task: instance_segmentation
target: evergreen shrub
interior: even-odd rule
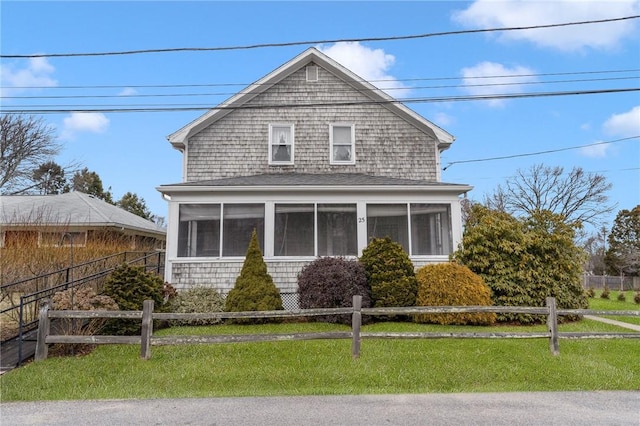
[[[370,290],[367,283],[364,267],[358,261],[331,257],[322,257],[304,267],[298,275],[298,285],[299,305],[301,309],[351,307],[353,303],[353,295],[362,295],[362,307],[371,307],[371,301]],[[312,317],[318,320],[333,323],[351,324],[351,315],[328,315],[319,317]]]
[[[622,291],[620,291],[617,297],[617,300],[622,302],[626,301],[626,296],[624,292]]]
[[[236,281],[234,287],[227,295],[225,305],[225,311],[230,312],[284,310],[280,293],[268,271],[261,252],[256,232],[254,229],[241,272]],[[237,323],[263,323],[267,320],[261,319],[255,319],[251,320],[236,320]]]
[[[609,299],[610,297],[610,291],[606,285],[605,286],[600,296],[600,298],[605,299]]]
[[[586,293],[587,297],[592,298],[596,297],[595,296],[595,290],[593,288],[589,288]]]
[[[454,263],[444,263],[423,266],[416,273],[418,288],[416,306],[492,306],[491,291],[482,278],[465,266]],[[416,322],[425,323],[435,323],[445,325],[490,325],[496,321],[496,314],[491,312],[481,313],[459,313],[421,314],[414,317]]]
[[[223,312],[225,305],[225,299],[216,288],[200,287],[193,287],[178,293],[172,301],[170,311],[177,313],[208,313]],[[213,325],[221,322],[221,318],[214,318],[212,319],[180,320],[172,320],[170,325]]]
[[[142,310],[144,300],[154,300],[154,311],[158,312],[164,310],[164,296],[163,292],[165,284],[161,277],[152,273],[146,272],[143,267],[123,264],[115,269],[109,276],[106,281],[103,291],[105,295],[110,296],[117,304],[120,310],[127,311],[138,311]],[[130,320],[116,319],[108,322],[108,325],[104,328],[110,333],[115,334],[134,335],[140,333],[141,323],[139,320]]]
[[[636,304],[640,304],[640,290],[636,292],[634,296],[634,301]]]
[[[391,240],[389,237],[371,239],[368,245],[363,251],[359,260],[364,267],[367,281],[371,291],[372,302],[374,307],[410,307],[415,305],[417,288],[417,283],[413,264],[400,244]]]

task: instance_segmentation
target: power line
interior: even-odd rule
[[[447,170],[451,166],[455,164],[482,162],[500,160],[531,156],[553,153],[584,148],[615,143],[640,138],[640,135],[633,136],[609,141],[605,141],[589,144],[564,148],[519,154],[478,159],[464,160],[449,162],[442,170]]]
[[[152,106],[136,108],[107,107],[90,109],[86,108],[46,109],[32,109],[4,108],[0,111],[6,113],[21,113],[42,114],[84,112],[116,113],[135,112],[168,112],[214,110],[272,109],[287,108],[333,107],[348,106],[424,103],[453,102],[487,100],[515,99],[545,97],[622,93],[640,91],[640,87],[629,88],[567,91],[559,92],[541,92],[510,94],[432,97],[365,101],[331,102],[272,104],[245,104],[237,106],[226,106],[222,105],[214,107],[208,105],[172,107],[160,106]]]
[[[70,53],[30,54],[0,54],[0,58],[11,59],[17,59],[51,57],[109,56],[155,53],[183,52],[188,51],[220,51],[243,50],[276,47],[287,47],[301,45],[313,45],[329,43],[351,42],[392,41],[456,35],[482,33],[539,29],[614,22],[640,18],[640,14],[625,17],[552,24],[530,26],[464,30],[398,36],[338,39],[288,42],[216,47],[193,47],[146,49],[122,51],[100,52]]]
[[[357,90],[361,93],[381,90],[385,91],[400,90],[413,90],[440,89],[457,88],[461,89],[466,88],[518,86],[569,83],[582,83],[627,80],[639,80],[637,76],[630,77],[618,77],[564,80],[534,81],[503,83],[467,84],[454,85],[414,86],[394,87]],[[173,93],[151,94],[81,95],[37,95],[15,96],[0,96],[0,99],[99,99],[116,98],[120,99],[162,97],[188,97],[211,96],[226,96],[247,93],[243,91],[238,92],[198,93]],[[291,90],[287,91],[281,91],[282,94],[304,94],[309,93],[305,90]],[[340,89],[338,90],[332,90],[332,93],[350,92],[354,89]]]
[[[575,71],[544,73],[538,73],[499,75],[476,76],[468,77],[428,77],[420,78],[363,80],[353,80],[359,82],[365,81],[371,83],[396,82],[427,81],[465,80],[488,79],[507,79],[512,78],[535,77],[563,76],[574,75],[606,74],[617,73],[638,73],[640,69],[624,69],[620,70],[603,70]],[[136,84],[114,85],[55,86],[0,86],[3,89],[77,89],[122,89],[129,88],[133,89],[146,88],[179,88],[202,87],[223,87],[271,85],[273,83],[209,83],[205,84],[166,84],[154,85]]]

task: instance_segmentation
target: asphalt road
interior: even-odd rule
[[[345,425],[493,425],[578,425],[582,426],[625,425],[640,426],[640,392],[603,391],[599,392],[487,393],[392,395],[270,397],[135,400],[28,402],[23,403],[7,402],[0,403],[0,422],[2,426],[17,425],[225,425]]]

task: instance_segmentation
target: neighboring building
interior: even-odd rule
[[[57,195],[0,196],[0,247],[9,247],[26,244],[46,246],[70,245],[72,240],[75,247],[83,247],[95,239],[116,238],[121,239],[132,249],[164,249],[167,232],[152,222],[92,196],[78,191]]]
[[[460,197],[472,188],[466,185],[440,182],[440,153],[451,146],[454,137],[312,47],[167,138],[183,155],[183,182],[157,187],[169,202],[165,279],[179,289],[197,285],[213,286],[225,293],[232,288],[240,271],[253,228],[257,230],[268,270],[282,293],[297,293],[297,272],[320,255],[358,257],[371,237],[388,236],[402,244],[416,267],[429,263],[446,261],[462,239]]]

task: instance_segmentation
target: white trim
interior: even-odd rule
[[[268,152],[268,164],[276,166],[279,165],[293,165],[294,163],[295,130],[294,124],[288,123],[269,123]],[[273,141],[273,132],[274,128],[287,128],[289,129],[291,141],[288,144],[286,140],[284,144],[278,144],[278,141]],[[284,147],[289,147],[289,160],[281,161],[283,160],[274,160],[273,146]]]
[[[330,165],[353,165],[356,163],[355,142],[355,125],[352,123],[332,123],[329,125],[330,147]],[[343,128],[350,127],[350,134],[351,142],[349,156],[348,160],[335,160],[334,143],[334,127]],[[347,146],[342,144],[341,144],[337,146]]]

